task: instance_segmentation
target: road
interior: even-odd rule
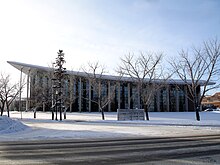
[[[151,164],[149,165],[158,164],[168,165],[183,164],[196,164],[200,165],[204,164],[220,164],[220,134],[214,135],[195,136],[181,137],[145,138],[110,139],[86,140],[59,140],[31,141],[9,142],[0,142],[0,165],[9,164],[23,165],[28,164],[45,164],[43,165],[52,164],[58,165],[60,164],[64,165],[69,164],[81,164],[100,165],[104,164],[108,165],[117,164]]]

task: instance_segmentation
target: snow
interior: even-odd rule
[[[153,112],[149,113],[150,117],[150,121],[117,121],[117,113],[113,113],[111,112],[105,113],[106,120],[101,120],[101,113],[67,113],[67,119],[61,121],[51,120],[51,113],[47,112],[37,112],[37,118],[33,119],[33,112],[18,112],[14,111],[10,113],[11,118],[4,116],[0,117],[0,141],[30,140],[36,140],[51,139],[55,140],[72,138],[77,139],[86,139],[109,138],[139,137],[147,137],[181,136],[190,135],[188,136],[198,135],[213,134],[220,133],[220,111],[212,112],[201,112],[201,121],[195,121],[195,112]]]
[[[23,124],[23,123],[19,121],[13,120],[12,119],[7,117],[8,116],[3,116],[1,117],[0,118],[0,134],[16,133],[17,132],[22,131],[28,128],[29,127]]]

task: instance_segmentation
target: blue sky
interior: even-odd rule
[[[114,68],[119,64],[120,58],[129,53],[137,54],[141,51],[162,52],[166,55],[164,59],[169,61],[170,57],[176,56],[181,49],[188,49],[193,45],[198,46],[204,41],[216,37],[220,38],[220,0],[0,0],[0,18],[1,22],[0,31],[0,49],[1,53],[0,72],[10,73],[14,77],[19,76],[19,72],[5,62],[9,60],[45,66],[49,65],[56,59],[58,49],[63,49],[65,54],[67,69],[72,69],[77,70],[80,66],[89,62],[93,62],[98,61],[106,66],[112,74]]]

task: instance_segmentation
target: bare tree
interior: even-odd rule
[[[194,107],[194,109],[196,112],[196,120],[200,121],[200,117],[199,113],[201,106],[201,104],[202,100],[207,92],[214,89],[219,88],[219,83],[215,84],[217,78],[218,80],[219,78],[220,68],[219,64],[220,52],[220,44],[218,40],[214,39],[215,40],[210,40],[206,42],[204,42],[201,48],[197,48],[193,47],[191,51],[182,50],[179,54],[178,58],[176,57],[175,56],[175,60],[170,61],[170,63],[177,75],[187,86],[189,92],[188,97],[193,103]]]
[[[19,83],[16,83],[12,84],[11,82],[10,75],[5,75],[1,74],[0,83],[0,99],[1,105],[0,103],[1,113],[1,117],[3,114],[3,112],[5,108],[5,106],[7,111],[8,117],[10,117],[9,110],[10,110],[10,106],[12,103],[16,98],[19,94],[23,88],[25,84],[24,81],[22,82],[21,87]]]
[[[147,53],[145,54],[141,52],[139,56],[135,56],[131,54],[126,55],[122,58],[121,59],[121,64],[117,70],[118,73],[123,76],[130,77],[136,86],[137,88],[137,93],[138,97],[142,100],[146,114],[146,119],[149,120],[149,116],[148,111],[150,105],[156,92],[163,86],[161,85],[165,86],[163,81],[158,81],[159,77],[160,79],[162,75],[162,69],[160,65],[162,58],[163,54],[161,53],[158,54],[154,53]]]
[[[90,90],[92,91],[93,95],[93,97],[89,98],[90,101],[98,105],[98,108],[102,115],[102,120],[105,120],[104,109],[111,101],[111,100],[113,97],[113,92],[115,88],[116,84],[115,82],[110,88],[107,88],[105,87],[111,85],[107,83],[111,83],[103,78],[105,75],[103,74],[107,73],[104,66],[101,65],[100,66],[98,62],[94,63],[88,63],[88,66],[82,68],[84,72],[85,72],[91,88]],[[109,94],[110,92],[110,96]],[[108,91],[109,90],[111,91]]]

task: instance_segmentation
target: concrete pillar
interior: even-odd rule
[[[159,89],[156,93],[156,102],[157,108],[157,112],[160,112],[160,91]]]
[[[131,98],[130,91],[130,84],[129,82],[127,86],[128,94],[128,108],[129,110],[131,106],[130,105]]]
[[[101,91],[102,87],[101,80],[99,80],[98,84],[99,82],[98,87],[98,94],[99,98],[103,97],[101,95]],[[100,103],[99,107],[101,104],[101,100],[98,101],[100,102],[99,105]],[[99,112],[101,112],[100,107],[99,108]]]
[[[141,93],[140,88],[138,84],[137,89],[138,92],[137,93],[138,97],[137,95],[138,103],[138,109],[140,109],[141,105],[140,104],[140,100],[141,98],[140,91]]]
[[[120,82],[117,83],[118,91],[118,109],[120,109]]]
[[[108,106],[108,110],[110,113],[111,109],[111,84],[109,80],[108,83],[108,103],[109,101]]]
[[[166,99],[167,103],[167,110],[169,113],[170,109],[170,103],[169,105],[170,101],[169,88],[169,86],[166,87],[167,101]]]
[[[179,112],[179,91],[177,86],[175,90],[176,90],[176,111]]]
[[[185,98],[185,111],[188,112],[189,111],[188,106],[188,95],[187,86],[184,86],[184,92],[185,96],[184,94]]]
[[[27,92],[26,105],[26,110],[29,110],[30,106],[29,103],[29,99],[30,85],[30,70],[28,71],[27,80]]]
[[[89,103],[89,112],[91,112],[91,80],[89,80],[89,101],[88,99]]]
[[[22,74],[23,66],[20,71],[20,82],[19,89],[20,87],[19,92],[19,110],[21,114],[21,120],[22,118],[22,112],[21,107],[22,109],[21,105],[22,107],[21,102],[21,96],[22,88],[21,90],[22,86]]]
[[[78,102],[79,106],[79,112],[83,111],[82,110],[82,81],[80,76],[79,81],[79,88],[78,86],[79,90],[79,98]]]
[[[70,100],[70,106],[69,104],[70,108],[70,112],[72,112],[72,108],[73,98],[73,94],[74,90],[73,92],[74,87],[73,89],[74,82],[72,77],[70,75],[69,77],[69,88],[70,86],[69,90],[70,96],[69,94]]]

